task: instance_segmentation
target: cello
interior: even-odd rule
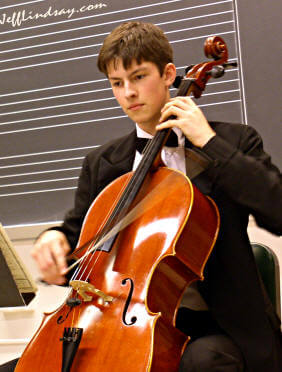
[[[70,291],[67,300],[55,311],[45,315],[41,325],[28,345],[17,365],[16,372],[35,370],[40,372],[55,371],[69,372],[128,371],[177,371],[182,354],[189,338],[175,327],[176,314],[185,288],[192,282],[203,279],[204,267],[215,243],[219,229],[219,214],[215,203],[209,198],[200,193],[182,173],[163,166],[160,156],[160,152],[169,135],[170,130],[163,130],[158,132],[146,148],[141,161],[136,171],[127,173],[114,181],[101,192],[91,205],[84,220],[77,247],[71,256],[76,258],[76,269],[70,281]],[[196,98],[200,97],[209,78],[221,75],[227,65],[228,52],[224,42],[219,36],[206,39],[205,54],[215,60],[190,67],[185,78],[180,78],[179,96],[194,94]]]

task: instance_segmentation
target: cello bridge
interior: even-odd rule
[[[84,302],[88,302],[92,300],[93,296],[91,296],[85,292],[91,293],[99,297],[103,300],[104,304],[106,302],[112,302],[114,298],[113,297],[106,294],[100,290],[96,288],[95,287],[95,286],[87,282],[79,280],[72,280],[74,281],[70,281],[70,284],[73,289],[77,291],[77,292],[82,298]]]

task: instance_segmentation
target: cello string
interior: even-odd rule
[[[124,217],[105,235],[87,252],[83,256],[70,266],[66,269],[65,274],[67,273],[76,266],[90,254],[95,251],[103,245],[106,241],[131,224],[135,220],[140,217],[146,212],[154,207],[158,203],[163,199],[156,200],[156,196],[159,190],[160,185],[165,186],[164,181],[168,184],[171,182],[172,174],[170,174],[149,193]],[[148,203],[148,208],[142,209],[143,206]]]
[[[109,218],[108,216],[112,213],[115,207],[115,203],[113,203],[107,214],[104,218],[97,233],[93,239],[92,238],[90,242],[88,242],[89,246],[87,249],[86,253],[94,247],[95,243],[100,239],[101,239],[102,234],[107,222],[108,222]],[[85,272],[93,259],[94,259],[94,255],[92,255],[91,259],[86,262],[87,258],[87,256],[85,257],[85,261],[81,263],[73,275],[71,280],[73,280],[78,276],[82,269],[83,263],[84,265],[85,263],[83,272],[81,274],[79,279],[81,280],[82,277]],[[118,195],[116,196],[116,200],[119,200],[122,193],[127,185],[128,181],[127,181],[119,191]],[[92,268],[89,274],[85,280],[87,280],[95,265],[102,251],[101,250],[98,256],[97,256]],[[95,253],[96,250],[94,249],[92,253]]]
[[[119,195],[115,198],[119,200],[117,204],[116,203],[117,208],[121,209],[119,213],[121,213],[120,214],[116,216],[117,222],[122,219],[123,208],[120,208],[119,203],[122,205],[123,201],[127,199],[128,195],[131,191],[132,187],[135,183],[135,179],[138,174],[138,166],[137,169],[137,173],[134,172],[135,177],[128,180],[128,182],[124,184],[123,188],[120,190]],[[100,258],[102,253],[102,250],[100,250],[96,257],[95,261],[90,269],[87,277],[86,280],[88,280]],[[150,148],[153,147],[152,141],[148,141],[143,151],[143,156],[149,153]],[[110,221],[108,232],[113,228],[114,220],[113,214],[111,214],[109,219],[112,219],[112,226]],[[85,268],[84,272],[93,260],[94,254],[93,254],[92,258],[88,261],[88,263]],[[98,249],[94,249],[93,253],[94,253],[99,249],[97,248]],[[94,246],[95,242],[93,242]],[[94,247],[92,245],[92,247],[90,249]],[[97,238],[96,241],[97,243]]]
[[[100,239],[103,233],[103,231],[109,219],[109,215],[111,216],[116,204],[114,203],[113,203],[107,214],[104,218],[104,220],[101,224],[99,231],[97,233],[95,238],[91,241],[86,253],[93,248],[94,248],[95,243]],[[103,251],[99,251],[98,255],[94,256],[94,253],[99,249],[97,248],[98,249],[93,249],[93,254],[89,260],[87,262],[87,257],[85,257],[85,259],[84,263],[85,263],[83,272],[81,273],[80,280],[91,263],[92,263],[92,266],[85,280],[87,281],[93,270],[102,252]],[[120,193],[116,196],[116,200],[120,200],[120,196],[123,192],[127,184],[125,183],[119,192]],[[95,257],[95,261],[93,263],[93,261]]]
[[[108,240],[115,236],[124,228],[134,221],[140,214],[133,215],[145,202],[149,197],[154,198],[153,189],[142,201],[126,215],[126,213],[131,205],[126,205],[126,203],[129,199],[131,204],[138,192],[149,170],[147,166],[148,162],[152,165],[152,160],[150,163],[150,158],[155,159],[162,146],[170,132],[170,130],[164,130],[157,133],[151,140],[147,142],[142,154],[143,156],[136,170],[133,175],[120,191],[115,200],[119,199],[115,207],[113,204],[112,207],[108,212],[103,221],[107,221],[104,226],[102,226],[95,239],[92,239],[86,252],[77,262],[70,266],[66,273],[78,264],[79,264],[71,280],[73,280],[80,275],[80,281],[91,263],[91,268],[88,273],[87,278],[83,281],[87,281],[94,270],[102,254],[102,250],[99,251],[98,256],[93,254]],[[91,252],[92,254],[89,260],[87,260]],[[136,190],[136,184],[140,186]],[[134,197],[129,197],[133,194]]]
[[[125,215],[129,207],[128,205],[126,209],[124,206],[125,202],[129,199],[130,194],[136,194],[136,190],[135,185],[139,183],[140,180],[143,180],[147,172],[146,167],[148,159],[152,158],[152,152],[157,148],[159,152],[161,145],[164,141],[164,137],[169,131],[164,130],[159,132],[149,141],[147,143],[142,154],[143,156],[139,165],[133,174],[133,176],[126,185],[120,190],[119,195],[122,194],[117,203],[115,207],[112,208],[113,212],[102,229],[101,233],[96,235],[98,237],[93,239],[89,246],[85,255],[81,257],[82,261],[80,265],[76,270],[72,277],[73,281],[80,273],[80,280],[93,260],[94,253],[87,263],[86,261],[90,253],[93,253],[98,250],[101,245],[97,244],[96,243],[114,228],[115,224],[119,222]],[[86,281],[93,271],[95,266],[97,263],[100,256],[101,256],[102,250],[100,252],[96,258],[94,264],[89,272]],[[111,234],[109,239],[115,235]],[[83,264],[85,269],[82,271]],[[144,167],[146,171],[144,176]],[[104,219],[104,222],[107,218],[107,215]],[[77,264],[80,260],[76,262]]]
[[[94,248],[98,240],[109,231],[114,225],[114,219],[121,219],[121,214],[123,210],[122,206],[124,201],[128,198],[128,194],[130,194],[134,185],[139,174],[137,169],[140,169],[144,163],[144,157],[148,156],[150,152],[149,150],[154,146],[152,141],[148,141],[144,149],[143,154],[144,155],[140,163],[133,176],[124,187],[120,190],[119,194],[116,199],[119,198],[119,201],[114,208],[114,204],[112,208],[115,211],[110,215],[99,236],[99,232],[91,241],[88,248],[86,253],[90,252],[90,253],[94,252],[99,248]],[[79,267],[78,267],[73,275],[71,280],[74,280],[80,273],[80,279],[81,279],[87,268],[90,264],[92,260],[92,257],[85,266],[83,272],[81,272],[83,264],[85,263],[88,256],[88,253],[85,257],[85,261],[82,261]],[[113,211],[109,210],[108,215]],[[96,258],[95,264],[100,255]],[[104,219],[106,222],[107,216]],[[120,197],[121,193],[123,195]],[[88,276],[89,279],[90,272]],[[91,271],[92,273],[93,267]]]

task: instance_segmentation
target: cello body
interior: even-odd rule
[[[193,281],[202,280],[204,267],[215,243],[219,228],[219,214],[214,202],[200,193],[182,173],[165,167],[160,167],[149,172],[140,191],[134,201],[134,207],[138,212],[117,235],[110,250],[106,251],[99,249],[87,256],[80,268],[79,280],[94,286],[98,292],[86,289],[84,293],[71,288],[69,298],[79,298],[82,303],[72,308],[65,303],[52,313],[45,314],[41,325],[24,352],[16,368],[16,372],[25,372],[31,370],[38,372],[57,372],[61,371],[86,372],[148,372],[177,372],[181,357],[189,338],[174,327],[176,315],[185,288]],[[121,192],[131,179],[133,171],[120,177],[105,188],[94,201],[85,218],[77,247],[85,245],[100,232],[106,221],[109,213],[119,198]],[[62,367],[64,358],[62,341],[65,329],[75,327],[83,330],[81,340],[70,368]],[[111,299],[99,296],[100,291]],[[77,249],[77,258],[82,253]]]

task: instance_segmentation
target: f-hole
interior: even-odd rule
[[[128,310],[129,304],[130,304],[134,288],[134,284],[132,279],[128,278],[127,278],[123,280],[122,283],[123,286],[127,284],[128,281],[130,283],[130,287],[128,296],[124,307],[122,319],[123,319],[123,323],[128,326],[130,326],[136,323],[137,319],[137,317],[135,316],[131,317],[130,321],[129,323],[126,319],[126,315]]]

